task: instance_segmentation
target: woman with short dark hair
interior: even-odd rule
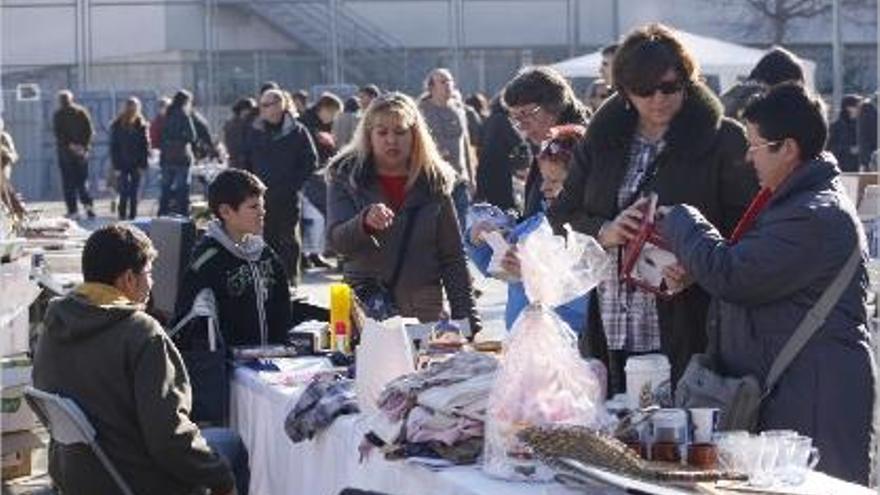
[[[756,190],[754,176],[743,160],[747,144],[742,126],[724,117],[720,102],[701,81],[696,62],[672,29],[654,23],[631,32],[616,52],[613,67],[613,80],[616,91],[595,114],[560,197],[549,210],[549,218],[558,227],[569,222],[575,229],[596,237],[605,249],[617,251],[634,238],[641,218],[640,198],[649,193],[657,193],[661,204],[687,203],[695,206],[725,233],[729,233]],[[710,296],[698,286],[691,286],[668,300],[658,299],[652,293],[631,287],[615,277],[600,285],[590,311],[589,328],[605,330],[589,332],[591,352],[606,359],[609,365],[609,393],[618,393],[624,389],[623,369],[628,355],[662,351],[671,361],[673,384],[679,377],[692,354],[703,351],[706,345],[705,321]]]
[[[799,85],[789,83],[775,87],[751,103],[744,112],[749,136],[748,158],[756,170],[762,188],[730,237],[720,231],[693,208],[681,205],[660,211],[665,214],[658,227],[692,278],[720,302],[712,325],[715,344],[709,355],[717,358],[716,368],[727,377],[751,376],[766,385],[775,361],[803,320],[818,319],[822,321],[759,404],[758,429],[789,429],[812,438],[821,455],[818,468],[831,475],[866,485],[870,479],[876,373],[867,324],[866,237],[854,206],[838,178],[840,171],[823,149],[828,130],[822,102]],[[821,311],[819,299],[843,271],[842,292],[835,294],[830,311]]]
[[[523,68],[505,87],[502,94],[502,101],[514,126],[530,143],[536,156],[540,144],[550,136],[550,129],[559,125],[571,124],[586,126],[589,120],[589,114],[564,77],[552,68],[544,66]],[[526,179],[523,217],[531,216],[541,210],[541,176],[536,160],[533,159]]]

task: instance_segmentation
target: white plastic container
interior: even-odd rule
[[[648,393],[655,395],[658,388],[670,381],[670,363],[664,354],[648,354],[640,356],[633,356],[628,359],[625,366],[626,382],[626,392],[629,399],[630,408],[637,409],[641,404],[641,397]]]

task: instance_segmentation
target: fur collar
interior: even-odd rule
[[[690,155],[698,155],[713,145],[715,136],[721,127],[723,115],[723,108],[719,100],[708,87],[701,83],[697,83],[688,88],[682,108],[673,120],[666,135],[667,150],[671,153],[680,153]],[[617,92],[599,108],[591,121],[585,141],[597,149],[625,148],[629,145],[637,125],[637,111],[631,106],[627,108],[625,99]]]

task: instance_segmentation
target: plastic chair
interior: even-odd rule
[[[113,479],[124,495],[134,495],[134,493],[107,456],[96,440],[97,433],[84,413],[72,399],[67,398],[30,387],[26,387],[24,391],[24,397],[40,420],[49,430],[52,439],[62,445],[85,444],[89,446],[92,451]]]

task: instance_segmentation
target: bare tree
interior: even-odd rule
[[[832,5],[832,0],[725,0],[724,4],[731,5],[737,4],[746,7],[759,23],[764,24],[769,28],[773,44],[781,44],[785,39],[792,22],[802,19],[808,19],[823,15],[830,12]],[[846,11],[854,13],[875,5],[877,0],[840,0]],[[853,15],[848,17],[854,20],[862,20],[865,16],[859,15]],[[703,0],[717,4],[717,0]],[[754,25],[747,26],[753,29]]]

